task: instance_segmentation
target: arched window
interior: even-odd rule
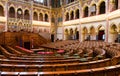
[[[104,14],[106,10],[105,11],[106,6],[105,8],[105,2],[103,1],[100,5],[100,7],[99,12],[100,10],[99,14]]]
[[[35,11],[34,13],[33,20],[38,20],[38,15]]]
[[[69,0],[65,0],[66,2],[67,5],[69,2]]]
[[[74,18],[74,12],[72,11],[70,15],[71,16],[70,19],[73,20]]]
[[[118,9],[118,0],[115,0],[115,10]]]
[[[66,21],[70,20],[69,19],[69,13],[67,11],[66,16]]]
[[[23,12],[21,8],[20,7],[17,11],[17,18],[18,18],[22,19],[23,17]]]
[[[4,16],[4,9],[0,4],[0,16]]]
[[[74,0],[71,0],[71,2],[74,2]]]
[[[42,21],[43,21],[43,14],[41,12],[39,15],[39,20]]]
[[[84,17],[88,17],[88,11],[89,13],[88,9],[88,5],[86,8],[85,6],[84,13]]]
[[[11,18],[15,18],[15,11],[14,7],[10,7],[9,10],[9,17]]]
[[[73,29],[71,27],[70,31],[70,35],[73,35]]]
[[[48,22],[48,16],[49,15],[45,14],[45,21]]]
[[[47,6],[47,2],[48,4],[47,0],[44,0],[44,5]]]
[[[96,15],[96,4],[93,4],[90,8],[90,13],[91,11],[90,15],[92,16]]]
[[[79,17],[79,9],[77,9],[75,14],[77,15],[75,16],[77,20]]]
[[[24,19],[29,20],[30,18],[29,11],[27,10],[25,10],[24,17]]]
[[[42,3],[45,1],[43,0],[34,0],[34,1]]]

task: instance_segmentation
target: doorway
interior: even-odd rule
[[[105,30],[99,30],[98,35],[98,40],[105,40]]]
[[[24,42],[24,48],[29,49],[30,49],[30,42]]]

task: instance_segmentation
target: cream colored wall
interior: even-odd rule
[[[83,24],[81,24],[81,30],[82,28],[81,33],[81,41],[85,40],[83,39],[83,35],[82,32],[84,27],[86,27],[88,31],[88,35],[90,32],[90,28],[93,27],[95,28],[96,33],[97,34],[92,36],[90,36],[91,40],[96,40],[96,36],[97,35],[98,31],[98,28],[101,26],[106,27],[106,21],[101,21],[99,22],[94,22]]]
[[[64,32],[66,28],[67,30],[68,28],[68,33],[70,29],[73,29],[73,32],[77,27],[77,31],[79,31],[79,24],[75,24],[68,26],[64,26]],[[63,40],[66,40],[67,39],[65,34],[63,32],[64,37]]]
[[[110,28],[114,23],[117,27],[117,32],[119,33],[119,31],[120,27],[119,29],[120,23],[120,18],[116,18],[116,19],[109,20],[109,28],[108,41],[110,42],[114,42],[118,35],[118,34],[114,34],[110,33],[110,29],[112,28]]]
[[[63,32],[63,27],[58,27],[57,30],[57,39],[62,40],[63,38],[63,34],[64,30]]]

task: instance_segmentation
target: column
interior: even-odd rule
[[[63,23],[65,22],[65,15],[64,8],[64,4],[62,7],[62,19],[63,17],[62,26],[62,32],[63,30],[62,35],[62,39],[65,40],[65,38],[64,27]]]
[[[91,16],[90,6],[89,8],[88,6],[88,17]]]
[[[120,9],[120,0],[118,0],[118,9]]]
[[[22,9],[23,14],[22,12],[23,20],[25,20],[24,17],[24,15],[25,11],[24,13],[25,9]]]
[[[31,31],[32,33],[33,29],[33,23],[32,25],[33,17],[33,1],[31,1],[31,6],[30,10],[31,8],[30,15],[30,23],[28,27],[27,25],[27,31]]]
[[[96,6],[96,15],[99,15],[99,10],[100,10],[99,6]]]
[[[39,12],[37,12],[38,14],[38,21],[40,21],[39,14]]]
[[[81,5],[79,0],[79,13],[80,13],[79,16],[79,24],[78,28],[79,32],[79,40],[81,43],[82,39],[82,34],[83,36],[82,31],[81,24],[82,26],[81,20],[83,16],[82,10],[83,11],[81,6],[80,5]]]
[[[50,0],[47,0],[47,6],[50,7]]]
[[[98,40],[98,29],[96,32],[96,40]]]
[[[71,17],[70,12],[68,12],[69,14],[69,20],[67,21],[69,21]]]
[[[108,42],[109,32],[109,17],[108,19],[109,11],[109,0],[106,0],[105,4],[106,2],[106,14],[107,16],[106,21],[105,34],[105,41]]]
[[[6,0],[5,5],[5,9],[4,9],[6,20],[4,32],[5,32],[9,29],[7,28],[8,18],[8,2]]]
[[[45,23],[45,12],[43,15],[43,20]]]
[[[77,19],[76,18],[76,11],[73,11],[74,16],[73,20]]]

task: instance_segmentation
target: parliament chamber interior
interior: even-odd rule
[[[0,76],[120,76],[120,0],[0,0]]]

